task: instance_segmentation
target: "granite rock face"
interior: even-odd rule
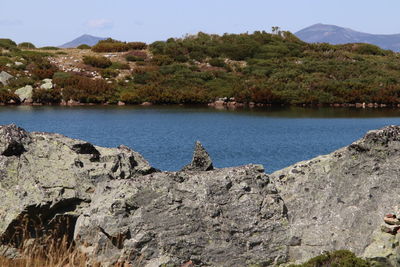
[[[303,261],[326,251],[345,249],[351,250],[360,256],[371,258],[379,257],[383,254],[375,250],[378,254],[374,255],[373,249],[366,250],[376,241],[391,239],[390,234],[380,232],[380,228],[385,214],[398,211],[400,207],[400,196],[398,192],[400,187],[400,127],[390,126],[380,130],[368,132],[365,137],[347,147],[338,150],[331,154],[318,157],[308,161],[300,162],[294,165],[274,173],[270,176],[288,210],[289,230],[290,240],[297,240],[293,244],[289,244],[289,258],[294,261]],[[398,241],[392,250],[399,246]],[[375,237],[378,230],[380,237]]]
[[[153,168],[137,153],[125,147],[112,149],[97,147],[83,141],[71,139],[58,134],[40,133],[29,133],[13,124],[6,126],[0,126],[0,199],[2,204],[0,208],[0,241],[4,245],[20,246],[24,234],[16,229],[23,223],[24,218],[28,217],[30,221],[27,225],[31,237],[37,237],[37,230],[34,226],[40,223],[46,227],[39,232],[51,231],[51,221],[58,216],[68,214],[70,220],[75,221],[80,214],[80,209],[90,203],[92,193],[97,183],[104,180],[128,178],[152,172]]]
[[[192,170],[179,172],[160,172],[151,167],[139,154],[123,146],[114,149],[98,147],[83,141],[71,139],[58,134],[40,133],[30,133],[14,125],[0,126],[0,201],[0,241],[3,246],[20,247],[24,239],[66,235],[81,249],[106,266],[118,261],[125,261],[140,266],[158,266],[162,264],[173,264],[177,266],[191,261],[197,265],[220,266],[244,266],[254,263],[261,263],[266,266],[287,261],[286,234],[287,229],[286,207],[261,166],[255,165],[215,170],[210,170],[211,161],[205,165],[209,171]],[[199,151],[198,143],[195,154]]]
[[[105,266],[119,261],[138,266],[183,266],[193,264],[197,266],[276,266],[282,263],[305,261],[325,251],[348,249],[361,256],[388,266],[399,266],[400,254],[398,220],[395,215],[400,213],[399,179],[400,175],[400,127],[392,126],[370,132],[363,138],[346,147],[327,155],[299,163],[269,175],[265,174],[262,165],[252,165],[214,170],[211,159],[200,143],[196,143],[192,163],[179,172],[162,172],[155,169],[139,154],[124,146],[116,148],[104,148],[56,134],[34,132],[30,133],[14,125],[0,126],[0,246],[12,247],[8,251],[14,251],[22,245],[24,239],[66,235],[80,249]]]

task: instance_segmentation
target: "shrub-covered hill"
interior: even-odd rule
[[[72,100],[81,102],[114,103],[120,101],[130,104],[146,102],[171,104],[178,103],[207,103],[219,98],[235,98],[237,102],[247,103],[282,104],[378,103],[392,105],[400,104],[400,55],[369,44],[348,44],[344,45],[310,44],[303,42],[289,32],[276,31],[272,34],[264,32],[238,34],[211,35],[202,33],[177,39],[171,38],[165,41],[158,41],[149,45],[139,42],[126,43],[110,39],[101,41],[90,49],[41,50],[37,49],[23,50],[10,40],[0,39],[0,69],[18,77],[0,91],[0,101],[5,101],[3,95],[9,95],[19,87],[29,82],[33,87],[45,78],[54,78],[55,87],[52,92],[34,89],[33,101],[46,103]],[[77,56],[75,60],[69,63],[72,67],[66,68],[64,62],[73,56]],[[15,61],[23,61],[21,65],[15,66]]]

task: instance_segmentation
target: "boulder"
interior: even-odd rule
[[[28,85],[26,86],[18,89],[14,92],[19,96],[21,102],[25,102],[27,99],[28,101],[32,99],[33,89],[34,88],[30,85]]]
[[[9,80],[14,77],[15,76],[13,76],[8,73],[4,71],[1,71],[0,74],[0,81],[5,87],[8,83],[8,79]]]
[[[45,79],[44,78],[43,83],[40,87],[42,89],[49,90],[53,88],[52,79]]]
[[[286,230],[287,222],[284,204],[274,190],[266,174],[262,173],[254,165],[245,167],[221,169],[207,172],[154,173],[143,177],[121,180],[110,180],[100,184],[96,188],[91,203],[77,220],[75,231],[75,240],[89,251],[93,251],[96,259],[106,265],[117,261],[130,263],[136,266],[180,266],[190,260],[198,266],[248,266],[252,264],[261,264],[267,266],[287,260],[286,247]]]
[[[381,226],[384,215],[390,212],[399,210],[400,204],[399,183],[400,175],[398,162],[400,162],[400,126],[390,126],[382,129],[368,132],[365,137],[344,148],[338,150],[328,155],[320,156],[311,160],[300,162],[282,170],[273,173],[270,177],[274,183],[288,210],[291,237],[301,240],[297,246],[289,246],[289,256],[292,261],[302,262],[323,252],[344,249],[351,250],[359,256],[365,255],[366,248],[374,243],[374,232],[381,232]],[[369,251],[368,258],[374,258],[373,252]]]
[[[192,162],[188,165],[183,168],[183,171],[208,171],[213,169],[213,166],[211,158],[207,152],[199,141],[195,142],[195,147],[193,155]]]
[[[68,240],[104,266],[109,266],[116,262],[123,262],[136,266],[250,266],[275,266],[281,263],[303,262],[326,251],[347,249],[384,266],[400,267],[400,235],[395,212],[400,210],[399,180],[400,144],[400,127],[392,126],[369,132],[361,139],[346,147],[329,154],[298,163],[269,175],[264,173],[263,165],[251,165],[213,170],[211,159],[200,143],[196,143],[192,163],[179,172],[161,172],[151,167],[141,155],[125,146],[114,148],[102,148],[81,140],[76,140],[57,134],[34,132],[30,133],[14,125],[0,126],[0,244],[9,247],[8,252],[17,253],[23,239],[66,236]]]
[[[284,204],[267,176],[258,165],[253,165],[200,172],[160,172],[151,167],[139,154],[124,146],[116,148],[104,148],[57,134],[34,132],[30,133],[14,125],[0,126],[0,201],[0,243],[10,247],[9,251],[22,245],[21,240],[29,238],[59,238],[58,234],[65,234],[69,241],[75,240],[76,247],[88,253],[90,257],[106,266],[118,261],[124,261],[136,266],[156,266],[167,264],[179,266],[183,264],[217,266],[243,266],[260,263],[266,266],[286,261],[287,255],[285,243],[288,223]]]

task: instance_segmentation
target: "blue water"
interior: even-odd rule
[[[259,163],[264,165],[268,173],[300,161],[309,159],[322,154],[327,154],[360,138],[369,130],[393,124],[400,125],[400,111],[395,109],[380,110],[346,109],[305,109],[301,108],[223,111],[207,108],[191,107],[35,107],[0,107],[0,124],[14,123],[30,131],[58,132],[67,136],[86,140],[100,146],[113,147],[124,144],[141,153],[154,167],[164,170],[178,170],[190,161],[195,140],[201,141],[210,154],[216,167],[224,167],[242,165],[250,163]]]

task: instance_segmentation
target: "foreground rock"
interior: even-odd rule
[[[240,266],[256,263],[267,265],[286,261],[286,208],[261,167],[254,165],[203,172],[193,169],[188,172],[157,172],[137,153],[124,146],[113,149],[97,147],[83,141],[71,139],[58,134],[30,133],[13,125],[0,127],[0,198],[2,202],[0,209],[0,235],[2,245],[19,248],[25,239],[47,236],[59,237],[66,234],[70,240],[75,239],[76,245],[106,266],[117,261],[125,261],[138,266],[158,266],[162,264],[174,264],[178,266],[190,261],[197,265]]]
[[[29,133],[14,125],[0,126],[0,240],[2,245],[8,247],[8,257],[15,256],[25,239],[49,237],[56,239],[65,235],[81,250],[105,266],[118,262],[126,262],[136,266],[183,266],[193,264],[197,266],[247,266],[253,264],[260,266],[272,266],[290,262],[303,262],[325,251],[348,249],[363,257],[387,266],[400,266],[400,221],[396,218],[400,211],[399,179],[400,145],[400,127],[392,126],[368,133],[364,138],[331,154],[295,164],[268,176],[260,164],[214,170],[211,159],[200,143],[196,143],[192,163],[179,172],[160,172],[150,166],[141,155],[123,146],[116,148],[104,148],[57,134],[41,133]]]
[[[289,245],[289,258],[295,261],[303,261],[326,251],[342,249],[349,249],[359,255],[380,261],[384,260],[382,251],[370,248],[375,247],[374,242],[382,242],[382,239],[395,240],[391,233],[381,233],[382,218],[385,214],[399,210],[400,206],[399,182],[400,178],[399,168],[400,156],[400,127],[391,126],[380,130],[370,132],[362,139],[350,145],[331,154],[318,157],[309,161],[304,161],[272,174],[271,177],[288,210],[288,217],[290,225],[290,239],[297,241]],[[396,258],[391,264],[399,266],[400,255],[397,251],[400,243],[393,242],[389,247],[382,248],[387,255]],[[391,266],[387,262],[385,266]]]

